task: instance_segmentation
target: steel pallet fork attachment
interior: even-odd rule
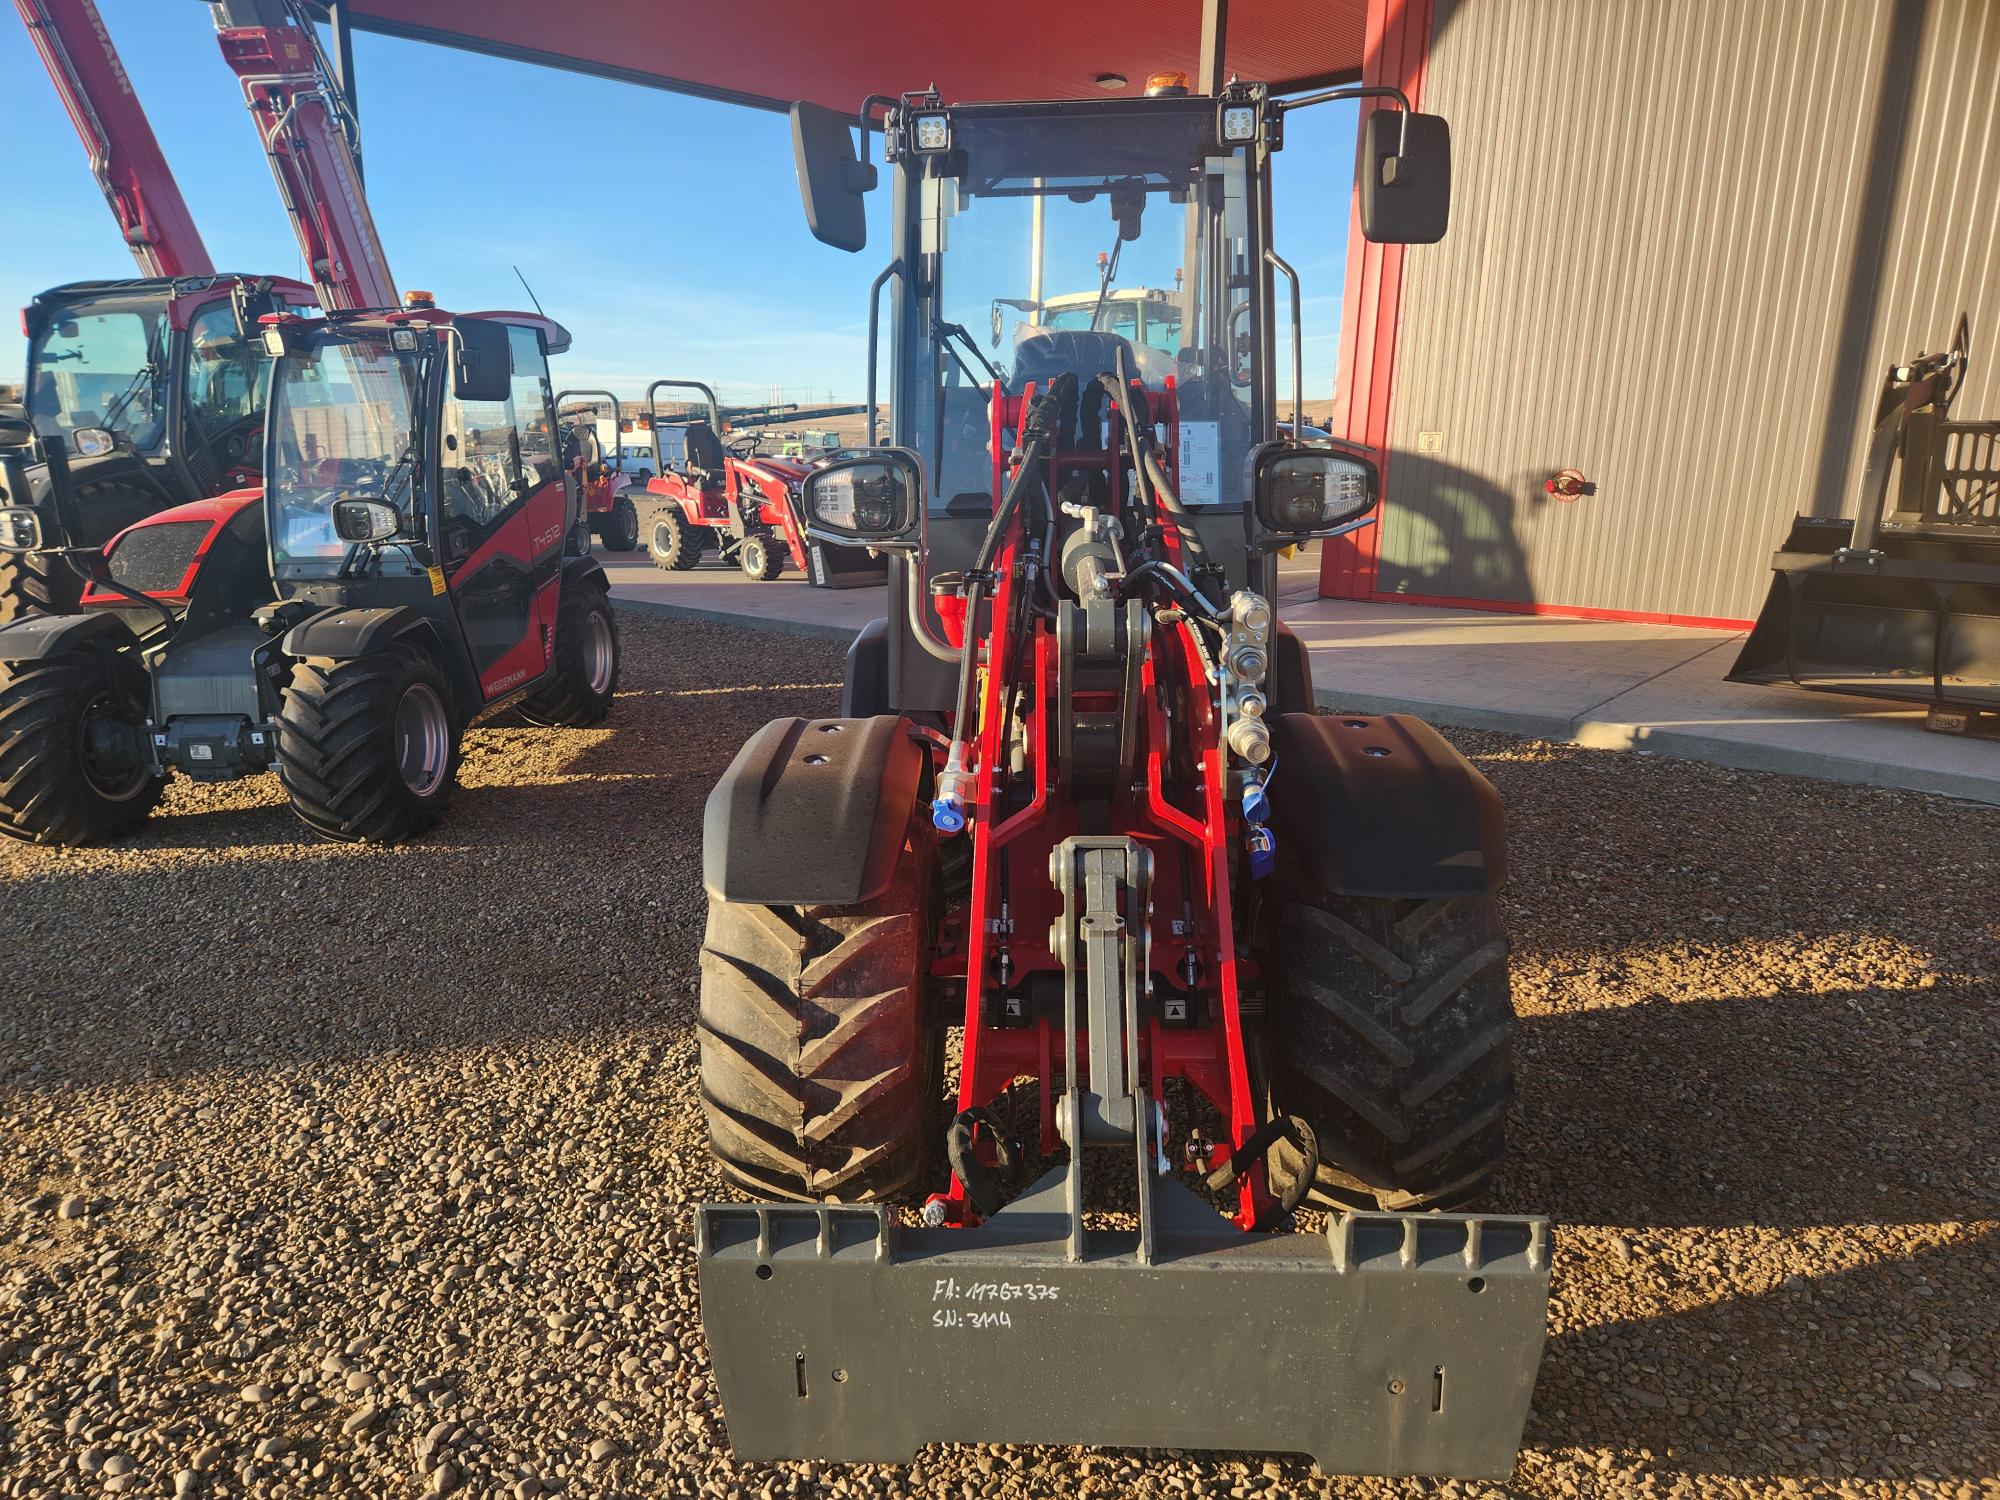
[[[1065,898],[1056,947],[1063,961],[1065,1090],[1058,1117],[1071,1155],[978,1229],[904,1230],[884,1207],[704,1205],[696,1214],[703,1317],[736,1455],[747,1459],[909,1460],[923,1444],[942,1441],[1168,1446],[1308,1453],[1327,1472],[1504,1477],[1512,1471],[1544,1342],[1550,1259],[1548,1222],[1539,1218],[1377,1213],[1336,1216],[1324,1236],[1245,1234],[1164,1173],[1158,1118],[1137,1056],[1151,856],[1130,837],[1071,837],[1051,852],[1052,877]],[[1136,1172],[1137,1230],[1088,1229],[1085,1220],[1085,1157],[1095,1149],[1125,1154]]]

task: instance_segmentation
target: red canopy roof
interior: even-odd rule
[[[731,0],[727,3],[663,3],[659,0],[554,5],[545,0],[348,0],[354,27],[747,104],[780,108],[801,97],[847,111],[871,93],[894,95],[935,83],[947,101],[1096,97],[1098,74],[1122,74],[1135,94],[1153,72],[1178,69],[1195,75],[1200,51],[1201,0],[1012,0],[989,4],[952,0]],[[1230,9],[1227,61],[1231,73],[1282,88],[1308,87],[1359,74],[1362,58],[1366,0],[1240,0]]]

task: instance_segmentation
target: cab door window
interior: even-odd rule
[[[230,304],[222,300],[196,314],[189,326],[189,357],[187,375],[187,404],[204,434],[211,437],[257,413],[262,401],[267,356],[260,341],[241,337]]]

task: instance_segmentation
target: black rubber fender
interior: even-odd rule
[[[294,626],[284,637],[280,649],[289,657],[346,660],[364,656],[417,631],[435,632],[424,615],[408,605],[383,608],[332,608],[320,612]]]
[[[780,719],[766,725],[744,745],[709,796],[704,815],[703,881],[712,900],[766,905],[856,905],[878,896],[890,885],[928,763],[906,717],[886,714],[866,718]]]
[[[1272,827],[1296,850],[1314,881],[1325,890],[1351,896],[1425,899],[1496,891],[1504,884],[1507,870],[1503,814],[1498,794],[1489,781],[1427,722],[1407,715],[1285,713],[1273,721]]]
[[[130,646],[137,638],[120,614],[97,610],[72,614],[40,614],[21,617],[0,626],[0,660],[17,661],[42,660],[58,656],[100,639],[113,647]],[[140,612],[149,621],[159,618],[150,611]]]

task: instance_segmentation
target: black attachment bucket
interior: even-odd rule
[[[1921,356],[1892,370],[1883,388],[1860,488],[1857,519],[1798,517],[1773,561],[1774,577],[1765,605],[1730,674],[1731,682],[1776,683],[1961,711],[2000,710],[2000,421],[1952,422],[1945,418],[1966,369],[1967,325],[1962,318],[1950,354]]]

